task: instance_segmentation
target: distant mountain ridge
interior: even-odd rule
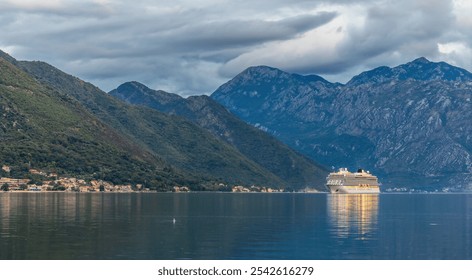
[[[177,95],[158,90],[152,90],[137,82],[129,82],[121,85],[116,89],[111,91],[110,94],[132,104],[147,106],[163,112],[184,117],[210,132],[220,139],[235,147],[243,154],[284,181],[287,186],[295,189],[307,187],[315,187],[324,191],[325,178],[328,170],[295,152],[271,136],[245,123],[230,113],[222,106],[207,96],[194,96],[183,98]]]
[[[357,75],[346,84],[330,83],[321,78],[303,80],[299,75],[291,74],[269,67],[251,67],[217,89],[211,97],[247,122],[268,131],[298,151],[327,166],[356,168],[361,167],[369,169],[379,175],[384,189],[398,187],[433,189],[471,189],[472,169],[472,125],[470,121],[472,117],[472,74],[465,70],[442,62],[434,63],[422,57],[411,62],[395,67],[380,67]]]

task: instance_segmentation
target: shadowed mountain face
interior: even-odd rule
[[[287,187],[287,182],[260,164],[249,158],[233,146],[210,133],[209,131],[182,117],[163,113],[148,107],[130,105],[104,92],[90,84],[67,74],[43,62],[18,61],[0,51],[0,105],[2,115],[0,136],[2,141],[0,148],[0,163],[12,166],[12,176],[21,176],[28,173],[29,167],[50,171],[55,171],[60,174],[103,179],[119,183],[142,183],[151,188],[162,190],[168,190],[176,185],[185,185],[197,190],[218,188],[219,183],[251,185],[253,184],[270,187]],[[169,102],[176,99],[174,95],[168,94]]]
[[[422,57],[409,63],[392,68],[382,67],[359,74],[345,85],[330,83],[316,76],[303,77],[264,66],[249,68],[216,90],[211,97],[247,122],[274,135],[290,146],[317,161],[328,166],[370,169],[379,176],[384,188],[395,187],[434,189],[471,189],[472,167],[472,122],[472,74],[463,69],[441,62],[436,64]]]
[[[327,173],[326,169],[316,164],[307,158],[299,154],[280,142],[274,137],[247,124],[229,112],[222,106],[207,96],[193,96],[185,99],[177,95],[161,91],[152,90],[137,82],[129,82],[121,85],[116,89],[110,92],[110,94],[132,104],[144,105],[169,114],[181,116],[191,121],[210,132],[218,138],[233,146],[241,153],[279,178],[288,186],[293,188],[314,187],[323,190]]]

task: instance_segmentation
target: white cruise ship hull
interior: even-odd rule
[[[328,186],[330,193],[349,194],[375,194],[380,193],[380,188],[377,186],[349,186],[335,185],[332,185]]]
[[[327,187],[331,193],[346,194],[375,194],[380,193],[380,189],[377,177],[361,169],[354,173],[348,171],[347,168],[340,168],[338,172],[333,172],[328,175],[327,180]]]

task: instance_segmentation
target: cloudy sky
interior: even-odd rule
[[[237,0],[176,0],[170,1],[148,0],[0,0],[0,49],[20,60],[39,60],[47,62],[66,72],[93,83],[107,92],[122,83],[133,80],[141,82],[155,89],[161,89],[183,95],[209,94],[222,84],[249,66],[266,65],[301,74],[318,74],[333,82],[346,82],[355,74],[382,65],[395,66],[423,56],[433,61],[445,61],[472,71],[472,0],[383,0],[379,1],[359,0]]]

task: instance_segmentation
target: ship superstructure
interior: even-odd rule
[[[380,189],[377,177],[364,170],[360,169],[356,172],[353,173],[349,172],[347,168],[340,168],[338,172],[334,172],[329,174],[327,178],[327,187],[331,193],[379,193]]]

